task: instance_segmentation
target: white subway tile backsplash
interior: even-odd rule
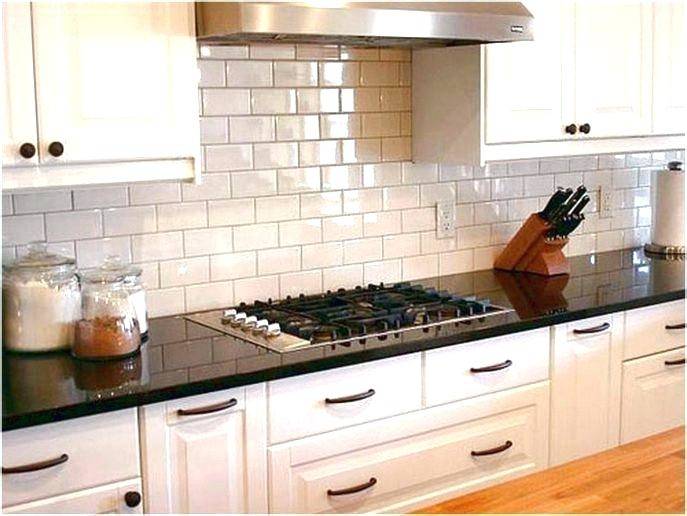
[[[199,46],[202,164],[205,171],[201,184],[177,183],[139,184],[3,196],[3,258],[11,259],[26,252],[26,242],[49,239],[49,249],[76,256],[78,266],[96,266],[106,254],[119,254],[143,267],[151,316],[228,306],[237,303],[381,281],[390,282],[488,268],[524,218],[542,208],[555,186],[574,187],[584,182],[591,192],[603,185],[612,189],[613,218],[599,219],[595,194],[586,211],[587,219],[572,237],[566,253],[576,254],[642,244],[648,240],[651,220],[650,171],[685,155],[679,151],[552,158],[493,163],[483,166],[411,164],[411,52],[400,49],[354,48],[324,45],[257,44],[225,46]],[[455,238],[436,239],[436,203],[441,200],[457,201]]]
[[[322,219],[304,219],[304,220],[285,222],[279,223],[279,243],[282,247],[286,246],[310,244],[322,241]]]
[[[113,207],[126,206],[128,202],[128,189],[124,186],[110,186],[112,187],[94,188],[90,188],[83,190],[74,190],[74,209],[79,210],[85,210],[91,208],[109,208]]]
[[[188,229],[204,227],[208,226],[207,213],[207,207],[206,202],[193,202],[157,205],[158,231],[167,231],[181,229]]]
[[[182,260],[164,261],[160,263],[160,286],[163,288],[202,283],[209,281],[209,260],[207,256],[183,259]]]
[[[72,206],[72,196],[70,191],[55,191],[21,194],[14,194],[14,214],[20,214],[50,212],[71,210]]]
[[[239,198],[244,197],[255,197],[273,195],[277,193],[277,174],[275,170],[255,170],[257,171],[239,172],[233,173],[231,177],[231,189],[233,193],[233,197]]]
[[[206,89],[202,91],[202,114],[206,116],[248,114],[251,112],[251,99],[250,90],[246,89]]]
[[[219,171],[226,171],[243,170],[251,168],[253,163],[252,158],[252,149],[250,145],[244,144],[234,144],[230,145],[221,145],[207,146],[205,149],[205,163],[206,171],[210,172]]]
[[[318,82],[318,68],[316,62],[288,62],[274,62],[274,85],[277,87],[292,86],[317,86]]]
[[[187,230],[184,233],[184,250],[187,257],[195,256],[212,255],[231,252],[233,248],[232,241],[232,232],[231,228],[225,227],[209,228]]]
[[[255,198],[256,206],[256,222],[274,222],[288,220],[298,219],[300,214],[300,200],[298,195],[291,195],[287,196],[263,197]]]
[[[134,262],[144,262],[180,258],[184,256],[183,241],[183,234],[179,231],[174,232],[154,233],[142,235],[135,235],[131,236],[132,244],[132,257]]]
[[[252,91],[251,100],[252,110],[253,114],[280,114],[295,113],[297,108],[296,97],[296,91],[293,89],[257,89]]]
[[[49,213],[45,215],[46,225],[46,236],[48,241],[60,241],[81,239],[98,237],[103,235],[102,218],[100,210],[86,210],[82,211],[78,211],[54,213]]]
[[[255,219],[254,199],[239,199],[208,201],[209,226],[223,226],[247,224],[253,223]]]
[[[269,223],[264,224],[255,224],[235,227],[233,236],[234,248],[237,251],[254,250],[274,247],[278,247],[279,243],[279,233],[277,224]]]
[[[270,116],[238,116],[229,118],[229,126],[230,142],[235,143],[260,142],[268,142],[274,140],[274,118]]]
[[[152,205],[162,203],[181,202],[181,183],[155,183],[153,184],[144,184],[132,185],[129,189],[129,197],[131,205]]]
[[[255,276],[257,269],[257,260],[255,251],[245,252],[219,254],[210,256],[210,276],[212,281],[227,280],[250,277]]]
[[[359,215],[345,215],[345,216],[325,218],[322,222],[323,236],[323,241],[338,241],[350,239],[359,238],[363,236],[363,218]]]
[[[157,219],[155,206],[140,206],[138,207],[114,208],[103,210],[104,228],[104,234],[107,236],[124,235],[155,232],[157,229]]]

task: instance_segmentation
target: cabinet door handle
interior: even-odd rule
[[[199,415],[217,412],[236,406],[238,402],[235,398],[230,399],[230,400],[207,406],[190,409],[177,409],[177,415],[182,416],[188,416]]]
[[[377,479],[375,477],[371,477],[370,480],[362,484],[338,490],[328,489],[326,494],[329,496],[334,496],[347,495],[357,493],[363,491],[372,487],[377,483]]]
[[[54,157],[60,157],[64,152],[64,145],[60,142],[56,141],[49,143],[48,150],[49,154],[53,156]]]
[[[573,334],[590,334],[599,333],[609,329],[612,326],[607,321],[603,323],[594,327],[579,329],[573,329]]]
[[[470,373],[477,373],[492,372],[502,370],[512,366],[513,362],[511,360],[507,360],[501,363],[488,366],[474,368],[470,368]]]
[[[477,451],[471,451],[471,456],[476,457],[481,456],[485,456],[497,454],[505,451],[513,446],[513,442],[508,439],[505,443],[499,446],[489,449]]]
[[[581,124],[579,127],[580,132],[585,134],[589,134],[591,130],[591,125],[588,123],[583,123],[585,124]]]
[[[62,454],[61,456],[43,461],[19,466],[9,467],[2,467],[2,474],[16,474],[32,472],[50,468],[59,465],[68,461],[69,457],[67,454]]]
[[[142,502],[142,497],[140,493],[136,491],[127,491],[124,496],[125,503],[128,507],[133,508],[138,506]]]
[[[343,397],[337,398],[325,398],[325,404],[337,404],[354,402],[363,400],[371,397],[377,393],[374,389],[369,389],[368,391],[361,393]]]
[[[672,330],[685,329],[685,323],[683,322],[684,323],[674,324],[670,325],[672,324],[665,325],[665,329],[668,330]]]
[[[32,158],[36,153],[36,147],[31,143],[27,142],[22,144],[19,149],[19,153],[23,158],[28,159]]]
[[[667,367],[668,366],[685,365],[685,358],[681,358],[683,359],[669,360],[664,361],[664,363]]]
[[[577,126],[574,124],[568,124],[564,129],[567,134],[573,135],[577,133]]]

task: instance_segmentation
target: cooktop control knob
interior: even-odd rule
[[[266,332],[269,325],[269,323],[267,319],[261,319],[256,322],[255,326],[252,330],[254,334],[259,334],[264,333]]]
[[[247,317],[246,313],[242,312],[240,312],[235,315],[230,323],[233,326],[241,326],[246,319]]]
[[[221,320],[222,324],[227,324],[234,320],[238,312],[234,309],[223,310],[223,314]]]
[[[250,316],[245,318],[242,323],[241,326],[246,329],[249,329],[255,326],[257,322],[257,317],[255,316]]]
[[[275,337],[281,334],[281,330],[280,325],[279,323],[271,323],[273,324],[269,324],[266,331],[266,335],[269,337]]]

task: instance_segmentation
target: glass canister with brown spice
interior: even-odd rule
[[[125,284],[125,275],[121,268],[106,264],[101,268],[80,273],[82,292],[82,319],[76,324],[75,341],[71,351],[76,358],[94,360],[105,360],[134,354],[139,350],[141,343],[140,327],[135,308]]]

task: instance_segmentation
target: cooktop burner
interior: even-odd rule
[[[390,336],[397,336],[403,332],[419,329],[425,331],[434,326],[467,323],[511,310],[493,305],[486,299],[478,299],[473,296],[465,297],[405,282],[391,285],[375,284],[348,290],[344,289],[317,295],[290,297],[280,301],[255,302],[249,305],[244,303],[230,309],[188,315],[187,319],[226,334],[277,352],[284,352],[324,345],[349,345],[354,342],[364,342],[371,337],[384,340]]]

